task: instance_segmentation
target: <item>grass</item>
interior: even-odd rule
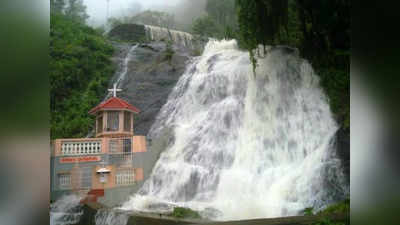
[[[303,211],[304,215],[308,216],[309,215],[314,215],[313,212],[313,208],[311,207],[307,208],[306,207]]]
[[[350,199],[348,199],[344,200],[344,201],[333,204],[329,206],[325,209],[315,214],[322,217],[318,222],[311,224],[314,225],[347,225],[347,223],[342,221],[338,222],[337,221],[335,222],[326,217],[329,216],[327,215],[350,213]],[[311,207],[312,208],[307,208],[303,210],[304,215],[314,215],[313,212],[313,208]]]
[[[316,214],[318,215],[325,215],[332,214],[345,213],[349,213],[350,211],[350,199],[347,199],[343,201],[332,205],[321,211]]]

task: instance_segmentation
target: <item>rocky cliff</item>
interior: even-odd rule
[[[191,50],[173,45],[169,46],[166,42],[153,42],[146,44],[139,44],[130,54],[128,61],[128,69],[124,78],[118,86],[124,90],[118,95],[140,109],[142,112],[135,117],[135,135],[146,135],[154,121],[160,109],[165,103],[169,94],[174,87],[177,81],[184,71],[187,63],[191,56]],[[113,60],[116,65],[121,69],[121,65],[126,58],[128,53],[133,44],[119,43],[113,43],[116,50],[116,54]],[[118,80],[120,74],[118,71],[109,84],[112,84]]]

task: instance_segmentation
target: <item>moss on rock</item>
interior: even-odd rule
[[[170,215],[171,216],[177,218],[187,218],[196,219],[200,219],[201,217],[199,213],[191,209],[182,207],[175,207],[173,211]]]

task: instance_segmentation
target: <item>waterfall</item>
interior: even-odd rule
[[[126,225],[128,221],[129,217],[129,216],[121,212],[113,211],[103,209],[99,209],[95,216],[95,224],[98,225]]]
[[[194,59],[180,79],[159,114],[148,135],[154,140],[162,138],[169,141],[141,190],[122,205],[121,209],[145,211],[168,211],[177,205],[201,211],[214,210],[219,220],[287,216],[298,215],[305,207],[313,207],[316,211],[331,203],[342,199],[348,194],[349,186],[344,182],[340,161],[336,156],[334,146],[334,134],[338,128],[332,116],[326,97],[320,87],[319,80],[309,63],[298,56],[297,51],[287,47],[271,47],[263,58],[258,58],[257,75],[253,75],[248,53],[238,50],[236,40],[211,41],[206,45],[203,55]]]
[[[186,47],[191,48],[193,48],[193,37],[191,34],[184,32],[165,28],[154,26],[149,25],[145,25],[146,34],[148,38],[152,41],[170,40],[175,44]]]
[[[51,203],[50,210],[50,225],[67,225],[74,224],[78,223],[83,213],[83,211],[80,204],[81,199],[82,198],[75,195],[67,195],[62,197],[52,204]]]
[[[122,61],[120,68],[116,73],[115,78],[116,76],[116,80],[112,83],[116,83],[117,84],[117,88],[121,88],[121,84],[124,80],[128,71],[129,65],[129,63],[134,52],[137,48],[139,45],[140,44],[136,44],[131,47]],[[111,94],[109,91],[108,93],[104,99],[104,100],[108,99],[111,95]]]
[[[116,87],[120,87],[120,82],[122,82],[125,78],[128,71],[128,68],[130,60],[133,54],[133,53],[139,45],[140,44],[136,44],[131,47],[123,61],[122,64],[121,68],[122,68],[121,72],[119,74],[116,82],[118,86]]]

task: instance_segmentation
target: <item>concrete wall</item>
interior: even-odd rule
[[[66,194],[72,193],[74,188],[80,184],[75,181],[69,190],[60,189],[58,175],[61,173],[70,172],[71,176],[75,176],[81,167],[91,167],[90,189],[105,189],[105,196],[98,199],[98,202],[110,207],[120,204],[126,200],[140,189],[145,181],[149,176],[153,167],[159,156],[159,153],[155,151],[145,151],[147,147],[146,144],[146,140],[144,136],[139,136],[134,139],[133,143],[137,143],[137,147],[132,147],[137,150],[133,153],[131,165],[125,165],[134,169],[135,177],[135,182],[133,185],[121,186],[116,186],[115,177],[117,168],[120,166],[117,159],[112,158],[119,155],[99,154],[94,156],[100,156],[100,161],[96,162],[68,163],[62,163],[61,159],[65,157],[59,155],[51,158],[50,168],[51,172],[51,200],[54,201]],[[109,162],[107,168],[111,171],[107,179],[107,183],[103,184],[99,182],[99,175],[95,172],[100,168],[99,163],[103,161]],[[70,157],[85,157],[83,156],[67,156]]]

